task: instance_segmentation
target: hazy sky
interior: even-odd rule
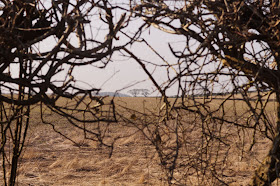
[[[92,64],[94,65],[76,68],[73,73],[77,85],[83,88],[101,88],[103,92],[112,92],[119,91],[123,93],[128,93],[129,90],[134,89],[147,89],[154,93],[151,95],[160,95],[152,83],[139,64],[133,59],[122,57],[117,53],[112,57],[112,61],[106,67],[101,69],[96,67],[101,63]],[[170,51],[168,44],[170,44],[182,52],[185,40],[184,36],[173,35],[165,33],[151,26],[143,32],[142,37],[164,58],[164,60],[160,58],[150,49],[143,43],[135,43],[131,46],[126,47],[133,52],[139,58],[148,62],[146,66],[153,76],[156,81],[160,85],[169,80],[167,76],[171,77],[176,74],[171,70],[167,71],[166,67],[158,67],[161,65],[165,65],[165,59],[170,64],[176,64],[178,59],[176,59]],[[99,20],[99,11],[97,8],[90,20],[90,29],[87,28],[86,33],[90,35],[93,34],[93,39],[103,42],[108,32],[107,25],[103,23]],[[39,46],[34,47],[34,51],[41,52],[48,51],[55,46],[56,42],[54,38],[50,38],[37,45]],[[133,35],[144,22],[140,18],[129,23],[128,27],[125,30],[126,34]],[[116,36],[119,37],[119,41],[114,41],[115,45],[120,45],[127,40],[127,37],[120,33]],[[176,84],[167,91],[168,95],[173,95],[177,94],[177,89]],[[114,21],[117,22],[123,12],[119,11],[114,12]],[[75,33],[70,40],[71,44],[75,45]],[[45,6],[51,6],[48,0],[43,1]],[[17,76],[18,70],[16,66],[13,75]],[[113,0],[116,2],[120,3],[128,1],[120,0]],[[53,77],[63,80],[63,74],[59,77]],[[208,66],[206,70],[212,70]]]
[[[85,88],[101,88],[103,92],[112,92],[119,91],[123,93],[127,93],[130,90],[135,88],[148,89],[155,92],[151,95],[159,95],[155,87],[151,82],[138,63],[132,59],[121,57],[116,54],[112,57],[113,61],[108,64],[105,69],[100,69],[94,66],[95,65],[76,68],[73,73],[78,86]],[[167,62],[172,63],[176,63],[176,60],[171,53],[168,47],[168,43],[175,43],[180,41],[184,41],[184,37],[180,37],[175,35],[167,34],[152,27],[149,27],[143,34],[143,38],[162,55]],[[161,65],[165,64],[164,61],[157,56],[146,46],[136,42],[131,48],[129,45],[129,49],[135,53],[140,58],[152,63]],[[90,20],[92,34],[95,34],[96,39],[102,42],[108,31],[106,27],[102,28],[102,23],[99,19],[98,12]],[[167,72],[165,68],[156,67],[155,65],[147,65],[146,67],[152,72],[155,79],[160,84],[164,83],[167,79]],[[37,46],[38,47],[33,49],[41,52],[47,51],[54,47],[57,41],[53,38],[49,38]],[[131,22],[125,31],[129,34],[133,34],[143,22],[140,18],[138,20]],[[114,19],[117,23],[122,12],[114,12]],[[120,40],[116,42],[116,45],[128,39],[123,35],[119,34]],[[51,6],[48,0],[43,1],[45,7]],[[176,94],[176,88],[174,88],[169,91],[170,94]],[[16,67],[13,75],[17,76]],[[71,44],[75,43],[75,39],[72,39]],[[117,3],[122,2],[121,0]]]
[[[122,93],[126,93],[130,90],[135,88],[148,89],[155,92],[151,95],[159,95],[155,87],[144,72],[138,63],[132,59],[130,59],[114,55],[112,59],[114,60],[108,64],[105,69],[99,69],[93,66],[88,66],[74,70],[74,75],[78,81],[79,86],[91,88],[101,88],[103,92],[110,92],[121,91]],[[176,35],[168,34],[153,27],[149,27],[145,31],[142,36],[147,41],[170,65],[178,62],[177,60],[170,51],[168,44],[172,44],[173,48],[175,46],[181,50],[182,52],[185,40],[185,37]],[[137,57],[149,62],[151,65],[146,65],[150,72],[153,72],[153,76],[158,83],[160,85],[168,80],[168,75],[172,77],[174,74],[171,69],[169,75],[165,67],[159,67],[151,64],[164,65],[165,63],[160,57],[156,56],[154,52],[145,45],[140,43],[134,43],[132,47],[128,48],[135,53]],[[100,26],[101,22],[97,20],[99,18],[94,16],[91,25],[95,33],[99,33],[95,36],[104,39],[106,35],[106,28],[103,32]],[[125,32],[128,34],[133,34],[143,22],[140,18],[130,23]],[[167,91],[168,95],[173,95],[177,93],[177,89],[176,84]],[[203,70],[212,71],[216,68],[218,64],[211,64],[204,68]],[[127,39],[124,35],[118,33],[119,41],[115,41],[117,45]],[[117,23],[122,12],[114,12],[114,18]],[[215,87],[216,91],[224,89],[223,85]],[[219,80],[220,82],[224,81],[228,81],[228,78],[223,77]],[[127,2],[120,0],[116,2]],[[241,85],[245,82],[241,81]],[[197,46],[197,42],[194,46]]]
[[[151,82],[140,66],[135,60],[117,56],[118,55],[113,55],[113,61],[107,65],[105,69],[99,69],[93,66],[87,66],[73,72],[76,78],[76,79],[81,81],[80,84],[82,86],[91,86],[97,88],[102,88],[102,91],[108,91],[112,92],[116,91],[121,90],[122,93],[127,93],[130,89],[139,88],[143,88],[151,90],[156,90]],[[167,34],[155,28],[151,27],[144,32],[143,37],[155,49],[161,54],[164,59],[170,63],[176,63],[175,59],[171,53],[168,47],[168,43],[172,43],[174,44],[180,41],[182,42],[185,38],[174,35]],[[139,43],[135,43],[130,49],[140,58],[155,64],[165,64],[162,59],[155,55],[146,45]],[[155,78],[158,82],[160,84],[167,81],[167,73],[165,68],[160,68],[153,65],[147,65],[147,66],[151,73],[152,71]],[[128,33],[133,32],[139,27],[142,22],[139,20],[132,23],[127,29]],[[120,35],[120,42],[126,36]],[[159,93],[157,91],[152,95],[156,95]],[[102,33],[100,37],[104,37]],[[176,92],[174,90],[172,92]]]

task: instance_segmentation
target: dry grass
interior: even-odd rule
[[[115,144],[112,157],[108,157],[109,153],[109,149],[99,146],[97,142],[83,139],[83,131],[75,130],[68,124],[66,120],[54,118],[48,118],[55,124],[57,128],[77,143],[75,144],[56,133],[52,130],[51,126],[40,123],[39,118],[35,113],[33,123],[30,129],[26,147],[23,153],[18,170],[18,185],[24,186],[31,185],[83,185],[81,186],[94,185],[166,185],[165,176],[161,168],[159,158],[154,148],[149,141],[132,127],[125,127],[120,124],[115,124],[111,129],[112,136],[120,136],[127,135],[128,137],[118,139]],[[233,185],[247,185],[254,170],[267,152],[269,142],[264,139],[260,139],[251,151],[241,154],[238,148],[238,142],[231,144],[231,148],[225,164],[224,165],[227,169],[227,174]],[[137,111],[143,111],[148,112],[160,108],[162,104],[158,98],[119,98],[115,101],[124,106],[129,107]],[[207,182],[203,182],[194,176],[189,176],[187,182],[192,185],[213,185],[211,181]],[[199,133],[198,131],[189,129],[191,133],[188,140],[195,140]],[[188,148],[193,150],[194,141]],[[132,111],[127,113],[127,117],[131,117]],[[196,153],[187,151],[188,155]],[[175,176],[180,172],[175,172]]]
[[[74,130],[70,127],[64,127],[67,125],[57,123],[57,126],[76,142],[81,145],[78,147],[73,143],[54,132],[49,125],[39,124],[29,132],[29,138],[18,169],[18,181],[19,185],[77,185],[77,184],[85,186],[90,185],[144,185],[148,184],[153,185],[162,185],[158,175],[160,168],[157,159],[154,159],[154,151],[147,141],[143,141],[143,137],[138,133],[126,138],[120,139],[115,145],[114,152],[111,158],[109,158],[109,150],[104,147],[100,147],[97,143],[90,140],[85,140],[81,131]],[[134,129],[123,131],[122,129],[117,132],[134,133]]]
[[[60,136],[52,132],[40,138],[45,139],[52,138],[52,142],[45,144],[44,143],[40,144],[35,142],[31,145],[29,145],[24,153],[19,170],[19,176],[18,178],[20,185],[78,185],[101,185],[136,185],[148,183],[154,185],[158,185],[157,174],[159,168],[156,161],[151,157],[146,156],[145,152],[140,151],[146,147],[138,148],[142,145],[138,143],[136,148],[129,140],[122,143],[118,144],[111,159],[108,156],[108,151],[105,149],[96,148],[94,144],[89,143],[88,147],[76,147],[70,142],[66,141]],[[152,169],[155,173],[150,172]],[[147,172],[149,172],[149,176],[147,176]],[[58,143],[54,141],[61,141]]]

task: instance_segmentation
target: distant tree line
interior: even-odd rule
[[[138,97],[136,96],[141,95],[145,97],[146,97],[150,94],[148,89],[131,89],[133,90],[129,90],[128,93],[129,93],[134,97]]]

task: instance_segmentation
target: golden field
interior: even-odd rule
[[[52,125],[43,124],[40,118],[39,109],[35,108],[32,112],[30,128],[18,170],[18,175],[17,179],[18,185],[43,185],[79,185],[83,186],[100,185],[167,185],[166,176],[162,168],[159,156],[154,146],[140,130],[146,130],[133,123],[142,122],[152,122],[150,117],[140,114],[160,113],[159,109],[164,110],[164,107],[161,98],[115,98],[116,110],[123,113],[124,117],[133,122],[129,123],[124,122],[107,124],[98,123],[86,124],[91,126],[96,130],[93,125],[99,125],[106,126],[106,137],[104,137],[104,143],[111,144],[114,140],[114,149],[111,157],[109,148],[100,145],[95,140],[84,139],[84,132],[72,126],[67,120],[55,115],[50,115],[46,119],[59,131],[70,139],[66,138],[54,131]],[[256,168],[268,152],[270,142],[262,136],[258,137],[251,151],[247,151],[251,143],[250,139],[251,133],[243,131],[241,137],[232,136],[232,140],[228,140],[229,145],[225,151],[221,145],[221,150],[209,149],[212,153],[221,152],[222,156],[215,156],[208,158],[209,162],[218,157],[223,161],[222,165],[217,163],[216,169],[224,169],[225,179],[230,185],[247,185]],[[195,145],[199,140],[201,133],[199,127],[185,126],[184,140],[186,145],[182,148],[183,152],[178,160],[178,165],[183,165],[184,158],[195,157],[198,149]],[[185,177],[184,185],[224,185],[211,180],[211,176],[207,176],[202,179],[197,176],[199,172],[189,175],[186,171],[194,171],[190,169],[187,170],[178,166],[178,171],[174,173],[174,177]],[[224,106],[227,111],[226,115],[230,116],[234,109],[241,113],[246,107],[242,102],[234,106],[230,101]],[[194,122],[193,115],[185,115],[182,120],[191,125]],[[225,126],[222,130],[230,131],[231,134],[242,129],[235,127]],[[270,102],[268,113],[272,119],[275,107],[274,103]],[[223,100],[218,100],[211,103],[211,107],[216,108]],[[161,140],[172,141],[173,137],[167,138],[164,133]],[[129,110],[125,110],[121,107],[129,108]],[[246,113],[242,115],[246,119]],[[166,143],[166,147],[171,144]],[[172,103],[174,99],[169,100]],[[216,148],[215,145],[210,148]],[[208,125],[212,127],[215,125]]]

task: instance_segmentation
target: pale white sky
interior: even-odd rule
[[[114,92],[119,90],[123,93],[127,93],[130,89],[139,88],[144,89],[142,88],[148,89],[151,91],[156,90],[155,86],[151,82],[138,63],[132,59],[121,57],[117,54],[112,57],[113,61],[108,64],[105,69],[99,69],[93,66],[87,66],[75,70],[73,75],[81,82],[78,84],[84,87],[89,87],[101,88],[103,92]],[[155,28],[151,27],[145,30],[142,37],[159,53],[167,61],[172,64],[177,62],[168,48],[168,43],[175,43],[180,41],[184,41],[184,37],[175,35],[167,34]],[[152,63],[161,65],[165,64],[164,61],[154,54],[146,45],[139,43],[135,43],[132,47],[127,48],[134,52],[136,56]],[[147,65],[150,72],[152,72],[159,84],[164,83],[167,79],[167,73],[165,68],[160,68],[153,65]],[[94,33],[99,33],[95,36],[101,40],[105,37],[107,32],[106,29],[100,31],[100,21],[92,20],[92,29]],[[131,22],[125,30],[127,34],[133,35],[136,32],[143,22],[140,18]],[[120,39],[116,41],[116,45],[121,44],[128,39],[120,33],[117,35]],[[119,12],[114,15],[115,21],[118,21],[121,13]],[[152,95],[158,95],[157,91]],[[176,93],[174,90],[170,92]]]
[[[117,52],[112,58],[113,62],[110,62],[106,67],[101,69],[97,68],[98,64],[76,68],[73,73],[77,85],[83,88],[102,88],[101,92],[112,92],[119,91],[128,94],[128,91],[132,89],[147,89],[153,92],[153,96],[159,95],[159,94],[155,87],[149,79],[147,75],[140,66],[134,59],[130,59],[120,56]],[[181,52],[185,41],[185,37],[176,35],[168,34],[155,28],[151,27],[144,31],[142,36],[166,61],[170,64],[176,64],[178,59],[176,59],[170,51],[168,44],[169,43],[180,48]],[[172,77],[176,74],[171,70],[167,71],[165,67],[160,67],[155,65],[165,65],[165,62],[144,44],[135,42],[132,46],[127,48],[132,51],[139,58],[149,62],[150,64],[146,66],[160,86],[161,85],[168,80],[168,76]],[[98,10],[96,10],[90,20],[91,29],[87,28],[86,32],[93,32],[93,38],[101,42],[103,41],[108,31],[105,24],[99,20]],[[48,50],[54,47],[56,42],[53,38],[50,38],[33,49],[42,52]],[[132,35],[136,31],[143,22],[141,19],[132,21],[125,30],[126,34]],[[120,33],[116,36],[119,37],[119,41],[115,41],[115,45],[120,45],[128,39]],[[173,95],[177,94],[177,89],[176,84],[167,91],[168,95]],[[122,12],[114,12],[114,19],[116,23],[118,21]],[[70,42],[75,45],[75,36],[74,33]],[[12,74],[17,77],[18,71],[17,66]],[[62,79],[63,78],[58,76],[54,78]]]
[[[82,86],[87,86],[86,84],[86,83],[96,88],[102,88],[102,91],[106,91],[112,92],[123,89],[125,89],[120,92],[127,93],[130,89],[139,88],[145,88],[151,90],[151,91],[156,89],[151,82],[138,63],[132,59],[114,56],[115,60],[107,65],[106,69],[99,69],[93,66],[82,67],[78,70],[74,71],[74,75],[76,79],[84,82]],[[183,40],[182,36],[181,39],[174,35],[166,34],[161,31],[154,29],[150,29],[150,31],[145,33],[145,39],[170,63],[174,63],[176,62],[168,47],[168,42],[173,42]],[[143,44],[137,44],[130,49],[140,58],[156,64],[164,64],[164,62],[149,49]],[[167,73],[165,68],[156,67],[153,65],[147,65],[151,73],[154,71],[153,75],[160,84],[167,81]]]
[[[76,68],[73,72],[77,85],[83,88],[101,88],[103,92],[111,92],[120,91],[122,93],[126,93],[130,90],[135,88],[140,89],[149,89],[152,93],[154,90],[153,96],[159,95],[155,87],[144,72],[138,63],[132,59],[121,57],[117,54],[112,57],[113,61],[108,64],[105,69],[100,69],[94,66],[95,65]],[[177,59],[173,56],[168,47],[168,43],[179,46],[185,46],[181,43],[185,41],[184,37],[165,33],[155,28],[151,27],[146,29],[142,36],[169,64],[177,63]],[[151,63],[151,64],[146,66],[150,72],[153,72],[153,76],[158,83],[160,85],[168,80],[168,76],[175,76],[174,72],[171,69],[169,75],[165,67],[158,67],[152,64],[165,65],[165,62],[160,57],[156,56],[154,52],[145,45],[140,43],[136,43],[129,49],[134,52],[136,56]],[[102,42],[108,31],[99,20],[98,11],[96,15],[92,16],[91,23],[91,30],[85,30],[88,32],[92,32],[94,38]],[[49,38],[48,40],[43,42],[34,49],[41,52],[45,50],[49,50],[54,47],[56,42],[53,38]],[[126,29],[126,33],[132,35],[143,22],[139,19],[130,23]],[[120,44],[127,39],[125,35],[119,34],[120,40],[116,42],[116,45]],[[169,96],[177,93],[177,87],[175,86],[168,91]],[[115,12],[113,20],[118,21],[122,12]],[[75,43],[75,35],[70,43]],[[58,79],[62,77],[54,77]],[[17,71],[13,73],[16,75]]]
[[[105,69],[100,69],[94,66],[95,65],[76,68],[73,72],[76,82],[78,85],[84,88],[101,88],[103,92],[114,92],[120,90],[120,92],[125,93],[134,88],[148,89],[152,91],[156,89],[151,82],[140,66],[132,59],[121,57],[117,54],[113,56],[113,61],[108,64]],[[172,43],[185,40],[184,38],[173,35],[167,34],[152,27],[144,32],[143,36],[149,43],[153,47],[170,63],[176,63],[175,59],[168,48],[168,43]],[[162,60],[143,44],[135,43],[130,50],[132,51],[140,58],[155,64],[165,64]],[[91,30],[88,29],[87,32],[93,32],[93,37],[102,42],[108,31],[103,25],[107,26],[99,20],[98,14],[91,17]],[[154,76],[158,83],[159,84],[164,83],[167,79],[167,73],[165,68],[157,68],[153,65],[146,65],[151,73],[152,71]],[[138,20],[131,22],[126,29],[126,34],[133,34],[143,22],[139,18]],[[40,44],[40,50],[49,49],[55,45],[55,41],[51,38],[46,42]],[[117,22],[122,12],[114,12],[114,20]],[[120,39],[118,42],[122,42],[128,39],[123,35],[119,34]],[[43,1],[45,6],[52,6],[48,2],[48,0]],[[75,43],[75,36],[70,43]],[[127,1],[116,1],[121,4]],[[174,90],[170,94],[177,94]],[[158,95],[157,91],[152,94],[154,95]]]

